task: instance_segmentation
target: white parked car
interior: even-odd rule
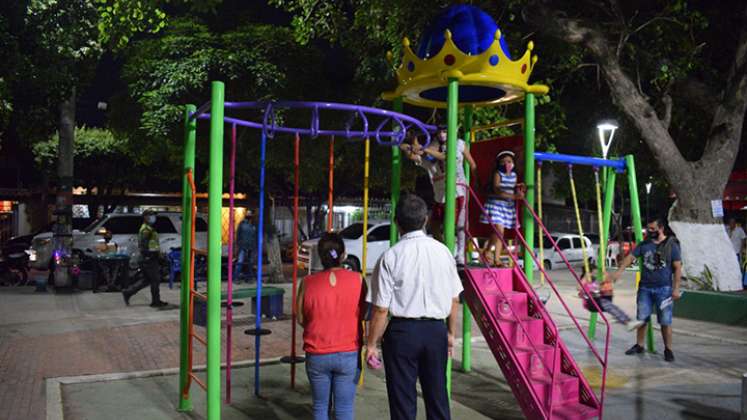
[[[582,239],[579,235],[575,234],[552,233],[551,235],[566,258],[571,265],[583,265],[583,260]],[[544,266],[547,271],[557,267],[565,266],[563,260],[546,237],[543,237],[543,252]],[[584,236],[583,240],[586,250],[586,256],[590,263],[595,264],[598,258],[599,248],[588,237]],[[539,259],[539,248],[537,245],[535,251]]]
[[[112,233],[112,240],[119,246],[119,252],[130,255],[134,264],[139,258],[138,243],[138,233],[143,220],[141,214],[125,213],[110,213],[94,221],[82,231],[73,230],[73,248],[82,250],[86,254],[93,254],[96,244],[102,240],[104,234],[107,230]],[[157,216],[155,228],[159,235],[161,253],[166,254],[173,248],[181,247],[181,212],[159,212]],[[30,266],[37,269],[47,269],[52,257],[53,247],[52,240],[53,232],[45,232],[33,237],[30,252]],[[196,218],[195,235],[195,247],[203,249],[207,249],[207,224],[205,215],[198,214]]]
[[[389,247],[390,222],[386,221],[369,221],[368,230],[367,248],[366,269],[367,273],[372,272],[375,265],[379,258]],[[356,222],[343,229],[340,233],[344,242],[347,255],[344,265],[355,271],[360,271],[363,251],[363,222]],[[303,242],[299,250],[299,268],[306,269],[310,272],[323,270],[317,247],[319,239],[312,239]]]

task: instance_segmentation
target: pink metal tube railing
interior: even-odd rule
[[[554,388],[557,375],[559,362],[558,358],[559,340],[560,336],[557,327],[541,302],[533,287],[529,284],[525,274],[522,270],[518,270],[513,271],[519,273],[519,275],[527,286],[527,289],[533,291],[527,295],[532,301],[537,309],[543,314],[543,318],[550,327],[555,337],[555,341],[553,351],[553,365],[551,371],[546,365],[545,367],[551,379],[549,395],[549,407],[546,414],[548,418],[552,418]],[[514,267],[518,267],[519,263],[514,253],[510,252],[508,244],[505,239],[492,224],[491,227],[508,252],[509,258],[512,260]],[[460,184],[466,186],[469,191],[472,198],[479,208],[481,213],[485,211],[484,207],[471,187],[464,184]],[[542,360],[541,355],[534,344],[529,340],[533,350],[537,356],[539,360]],[[505,296],[495,275],[491,273],[495,282],[505,299]],[[517,322],[525,336],[529,337],[528,333],[521,322]],[[509,306],[515,319],[520,321],[510,304]],[[531,384],[528,376],[522,372],[527,384]],[[474,238],[467,232],[471,241]],[[533,394],[535,390],[530,386],[529,387]],[[539,405],[544,409],[543,403]],[[499,327],[499,333],[502,334],[502,332]]]
[[[582,282],[534,210],[528,204],[524,198],[520,201],[529,210],[534,220],[540,227],[543,233],[550,241],[553,247],[566,265],[583,292],[597,310],[606,326],[604,356],[601,356],[560,294],[556,286],[544,268],[533,249],[529,249],[528,244],[517,228],[516,236],[529,253],[540,271],[544,275],[553,291],[581,334],[590,349],[602,366],[602,377],[599,400],[600,408],[600,420],[603,415],[604,399],[608,361],[608,353],[611,329],[610,324],[598,305],[586,288],[583,286]],[[542,304],[538,305],[549,322],[553,326],[556,336],[556,347],[559,341],[559,334],[557,328]],[[484,212],[484,208],[471,186],[465,185],[481,212]],[[503,236],[493,227],[492,227],[497,236],[501,241],[506,249],[510,250]],[[519,264],[513,253],[507,252],[515,265]],[[553,368],[551,391],[554,387],[556,372]],[[539,299],[532,287],[532,299],[535,303]],[[528,283],[526,277],[522,271],[518,270],[521,274],[521,278]],[[552,400],[548,416],[552,413]]]
[[[569,262],[558,246],[556,242],[532,207],[530,207],[524,198],[522,202],[529,211],[533,218],[541,229],[543,233],[550,241],[553,247],[566,265],[582,291],[593,305],[602,319],[606,326],[604,357],[600,356],[598,352],[586,333],[570,310],[565,302],[560,295],[555,285],[547,274],[542,263],[538,261],[537,257],[533,249],[530,249],[531,256],[557,296],[562,305],[572,320],[593,353],[602,366],[602,378],[600,390],[600,419],[603,419],[604,398],[608,365],[608,356],[611,328],[610,323],[599,306],[588,291],[577,274],[572,268]],[[519,233],[516,237],[520,237],[525,248],[528,249],[525,239]]]

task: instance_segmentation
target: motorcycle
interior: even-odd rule
[[[0,254],[0,284],[14,285],[26,285],[28,282],[28,270],[29,256],[25,249],[18,247],[5,247]]]

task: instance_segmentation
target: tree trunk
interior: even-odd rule
[[[714,217],[711,211],[711,200],[721,200],[738,152],[747,101],[747,32],[743,27],[733,64],[716,108],[703,155],[699,161],[691,162],[685,160],[668,131],[671,113],[671,98],[666,98],[667,109],[660,119],[654,108],[623,69],[603,32],[593,24],[582,19],[570,18],[550,8],[546,2],[534,1],[531,13],[526,13],[542,30],[571,43],[581,44],[591,53],[599,64],[614,101],[634,124],[651,151],[678,198],[670,211],[670,224],[681,243],[685,275],[699,277],[706,267],[714,274],[714,286],[720,290],[741,290],[741,277],[735,254],[732,249],[720,217]]]
[[[304,241],[308,238],[307,237],[306,233],[303,228],[299,216],[299,219],[297,227],[299,235],[299,241]],[[287,197],[286,200],[287,204],[286,207],[291,215],[291,217],[294,213],[294,208],[292,204],[290,204],[292,197]]]
[[[58,156],[58,187],[56,200],[55,213],[57,217],[57,223],[54,232],[54,238],[55,250],[64,256],[70,256],[73,247],[72,228],[73,184],[74,142],[75,114],[75,88],[72,88],[69,97],[61,103],[60,109]],[[66,266],[62,266],[55,271],[55,287],[70,287],[72,284],[68,275]]]

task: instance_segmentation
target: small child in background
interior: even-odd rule
[[[585,266],[583,269],[581,278],[582,284],[587,293],[579,289],[579,295],[584,301],[584,308],[592,312],[598,312],[596,305],[604,312],[608,313],[620,323],[626,326],[629,331],[635,330],[644,323],[641,321],[633,320],[620,308],[612,303],[613,297],[613,282],[606,277],[600,284],[593,273],[596,271],[596,265],[590,264],[588,273]],[[592,299],[597,305],[592,304]]]

